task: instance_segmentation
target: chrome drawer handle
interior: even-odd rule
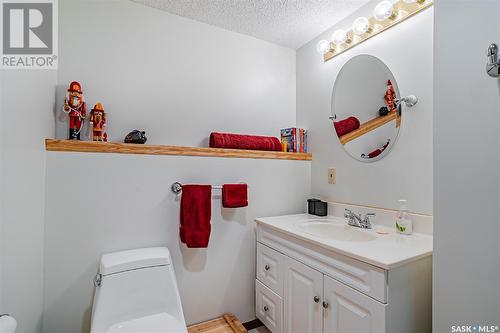
[[[267,271],[271,270],[270,269],[270,266],[269,265],[265,265],[264,269]]]
[[[264,306],[263,310],[265,311],[263,312],[267,312],[269,310],[268,306]]]
[[[320,297],[318,296],[314,296],[314,299],[313,299],[315,303],[319,303],[320,299]]]

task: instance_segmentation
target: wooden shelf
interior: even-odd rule
[[[111,153],[122,154],[168,155],[187,156],[200,156],[213,157],[236,158],[269,159],[298,160],[308,161],[312,160],[312,154],[308,153],[293,153],[270,151],[247,150],[214,148],[192,147],[157,145],[127,144],[123,143],[109,143],[85,141],[50,139],[45,139],[46,151],[69,152]]]
[[[398,128],[400,125],[400,115],[396,112],[392,112],[387,115],[375,118],[369,121],[364,123],[357,129],[344,135],[339,138],[342,145],[344,145],[349,142],[353,140],[386,124],[391,121],[396,120],[396,127]]]

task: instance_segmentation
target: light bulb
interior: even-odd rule
[[[353,23],[353,28],[352,26],[353,33],[357,35],[361,35],[365,33],[369,30],[369,20],[365,17],[358,17]]]
[[[330,51],[330,42],[326,40],[320,40],[317,45],[317,52],[322,55],[329,51]]]
[[[374,16],[377,21],[383,21],[390,18],[393,14],[393,6],[391,2],[387,0],[385,0],[377,4],[377,5],[374,10]]]
[[[335,31],[334,32],[332,35],[332,41],[337,45],[339,45],[347,41],[347,35],[346,31],[342,29],[339,29]]]

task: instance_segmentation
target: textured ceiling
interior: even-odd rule
[[[212,25],[251,36],[295,49],[299,48],[330,27],[368,2],[370,0],[132,0],[132,1],[163,10],[167,12],[199,21]]]

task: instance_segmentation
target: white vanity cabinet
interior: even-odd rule
[[[284,319],[283,332],[305,332],[318,333],[322,332],[322,310],[321,301],[323,298],[323,274],[291,258],[286,258],[284,268],[284,292],[283,296],[284,306]]]
[[[419,333],[431,331],[431,257],[421,258],[390,270],[383,269],[349,257],[264,225],[257,224],[257,269],[256,292],[256,316],[274,333],[347,333],[412,332]]]
[[[356,291],[349,287],[325,275],[324,278],[324,286],[323,293],[325,301],[325,306],[323,322],[324,322],[324,332],[332,333],[353,332],[385,332],[385,326],[386,304],[381,303]]]

